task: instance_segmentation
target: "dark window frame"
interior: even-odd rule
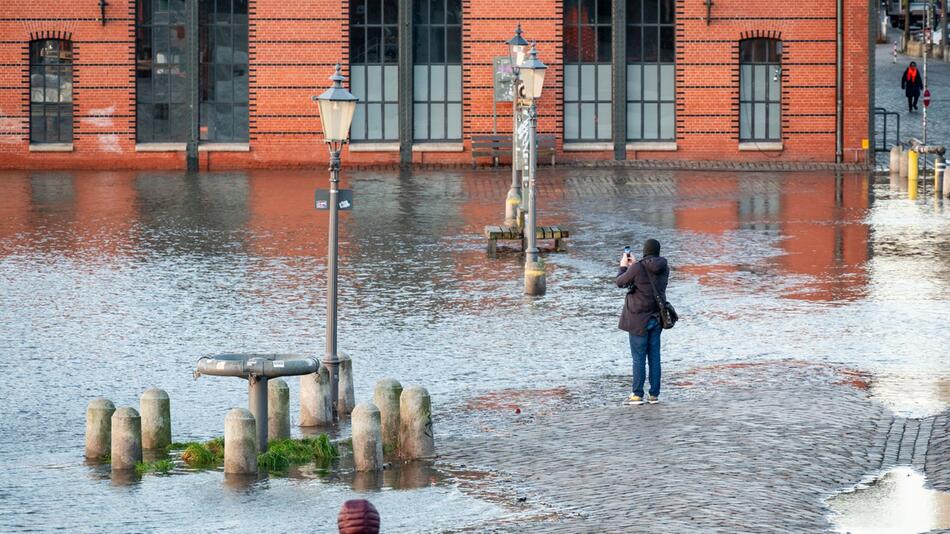
[[[626,0],[627,9],[625,22],[627,51],[624,73],[627,78],[627,93],[623,98],[627,120],[627,142],[670,142],[676,140],[676,86],[675,76],[676,24],[674,0]],[[656,66],[656,85],[654,98],[646,98],[646,68]],[[647,123],[645,110],[648,105],[656,105],[655,137],[646,137]],[[635,94],[628,66],[638,66],[640,70],[638,93],[640,98],[631,98],[631,93]],[[665,106],[672,108],[672,124],[666,125],[670,135],[663,136],[664,127],[662,110]],[[673,69],[672,86],[666,91],[663,82],[664,67]],[[639,128],[632,127],[631,114],[639,121]]]
[[[770,38],[751,38],[741,40],[739,46],[739,142],[782,142],[782,75],[781,70],[782,40]],[[756,68],[764,66],[764,97],[757,96],[758,82],[755,76],[756,71],[762,72]],[[765,117],[764,122],[764,135],[758,135],[756,131],[756,122],[760,106],[764,106]],[[772,124],[776,126],[777,134],[772,135]],[[750,70],[753,76],[751,80],[745,80]],[[744,131],[744,124],[748,124],[748,132]],[[777,114],[772,112],[777,109]],[[745,113],[749,114],[747,119]]]
[[[565,71],[563,92],[564,120],[564,142],[603,142],[612,140],[613,72],[610,73],[611,79],[607,81],[609,97],[605,99],[599,96],[601,92],[599,71],[604,67],[611,69],[613,64],[612,41],[613,21],[614,17],[612,0],[565,0],[563,17],[563,62],[565,70],[572,67],[576,68],[577,76],[576,99],[568,100],[567,75]],[[594,127],[594,137],[583,136],[583,124],[582,111],[584,104],[593,105]],[[585,66],[594,66],[592,98],[584,98],[585,78],[582,74]],[[567,112],[568,106],[576,106],[577,136],[568,137]],[[602,118],[599,110],[603,104],[608,104],[610,110]],[[607,120],[606,135],[600,135],[601,123]],[[584,46],[592,42],[593,46]]]
[[[462,11],[461,0],[416,0],[413,4],[413,80],[415,85],[424,80],[426,88],[425,99],[413,88],[413,142],[460,142],[462,138],[462,92]],[[442,99],[433,99],[432,73],[434,69],[442,67]],[[433,111],[441,107],[442,119],[442,136],[433,136]],[[458,93],[456,98],[450,98],[450,67],[457,67]],[[458,135],[449,135],[449,109],[457,109]],[[423,129],[420,121],[425,121]]]
[[[73,62],[72,58],[73,48],[70,40],[54,38],[56,39],[36,39],[29,42],[29,70],[30,74],[29,95],[29,138],[31,144],[48,144],[71,143],[73,139]],[[50,87],[51,76],[55,78],[55,85]],[[64,87],[68,87],[68,95],[64,95]],[[33,85],[42,79],[42,86]],[[52,102],[48,101],[52,91],[53,97]]]
[[[188,131],[186,50],[185,0],[137,0],[136,5],[135,30],[136,50],[136,141],[140,143],[161,142],[183,142],[187,141]],[[177,41],[179,46],[172,46]]]
[[[351,128],[351,143],[398,142],[399,138],[399,27],[398,20],[399,0],[350,0],[350,78],[351,88],[359,99]],[[379,99],[369,99],[368,82],[372,68],[379,68]],[[379,136],[371,136],[370,106],[379,107]],[[386,117],[388,109],[395,110],[394,124],[390,124]],[[388,81],[387,71],[397,79]],[[392,88],[391,93],[387,95],[387,88]]]
[[[199,39],[199,138],[201,142],[245,143],[249,141],[249,37],[248,0],[199,0],[199,19],[198,23]]]

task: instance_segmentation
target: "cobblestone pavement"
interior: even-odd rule
[[[922,420],[896,419],[884,408],[868,399],[866,376],[840,368],[793,361],[707,366],[669,375],[661,404],[634,407],[619,405],[629,385],[629,377],[608,377],[594,384],[532,392],[501,392],[468,400],[467,421],[453,421],[453,427],[471,429],[439,443],[442,463],[497,470],[513,477],[510,507],[538,507],[536,516],[522,514],[510,522],[472,527],[477,532],[628,532],[634,529],[661,532],[817,532],[830,530],[824,499],[880,469],[904,463],[925,467],[935,488],[950,485],[950,449],[946,415]]]
[[[923,63],[921,58],[914,58],[898,54],[897,63],[893,63],[893,43],[900,38],[900,33],[891,28],[889,32],[889,43],[879,44],[876,49],[875,98],[876,106],[901,113],[901,137],[904,141],[911,137],[922,139],[922,123],[921,118],[923,107],[922,98],[918,106],[920,111],[910,113],[907,109],[907,101],[900,87],[900,78],[910,61],[916,61],[922,69]],[[932,101],[928,111],[928,142],[938,144],[950,145],[950,63],[931,59],[928,62],[927,84],[932,94]],[[881,131],[881,121],[877,118],[877,130]],[[892,134],[888,132],[889,143],[893,142]],[[880,154],[877,161],[886,163]]]

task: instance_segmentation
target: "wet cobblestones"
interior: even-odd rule
[[[510,474],[530,499],[558,511],[554,519],[487,525],[477,531],[522,532],[627,532],[633,527],[660,532],[816,532],[830,530],[824,499],[881,468],[901,464],[925,465],[936,486],[950,481],[950,442],[946,438],[946,416],[924,419],[895,419],[888,410],[868,399],[866,391],[844,384],[834,368],[782,361],[764,364],[723,366],[669,375],[669,387],[660,405],[633,407],[619,405],[627,378],[612,377],[570,391],[555,408],[549,403],[522,404],[523,414],[500,410],[489,424],[481,413],[480,432],[460,435],[441,445],[442,461],[495,469]]]

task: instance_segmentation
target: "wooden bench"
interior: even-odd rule
[[[525,246],[524,235],[520,227],[514,226],[495,226],[489,225],[484,228],[485,236],[488,240],[488,251],[491,256],[495,254],[498,240],[512,240],[521,241],[523,250]],[[554,240],[555,252],[566,251],[564,240],[570,237],[569,230],[555,226],[542,226],[536,228],[536,239],[549,239]]]
[[[473,168],[477,166],[478,158],[490,157],[492,166],[498,167],[501,158],[511,159],[512,153],[512,135],[493,135],[475,135],[471,137],[472,148]],[[556,165],[555,154],[556,156],[555,135],[543,134],[536,137],[537,150],[539,163],[544,158],[550,157],[551,166]]]

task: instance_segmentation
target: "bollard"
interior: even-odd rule
[[[380,530],[380,517],[378,512],[370,501],[362,499],[355,499],[345,501],[338,515],[338,530],[339,534],[378,534]]]
[[[915,200],[917,196],[919,169],[919,164],[918,153],[914,150],[909,150],[907,159],[908,163],[908,195],[911,200]]]
[[[386,455],[394,453],[398,449],[399,435],[400,399],[403,389],[400,383],[393,379],[382,379],[375,384],[373,403],[379,408],[381,419],[381,427],[383,448]]]
[[[324,426],[331,425],[333,421],[330,378],[328,369],[322,365],[317,372],[301,376],[300,397],[300,426]]]
[[[355,398],[353,382],[353,363],[350,357],[343,355],[339,355],[339,367],[338,416],[350,415],[355,406]]]
[[[524,294],[535,296],[543,296],[546,292],[546,281],[544,264],[540,262],[533,262],[525,264],[524,279]]]
[[[282,379],[277,378],[269,380],[268,385],[268,441],[281,440],[290,438],[289,395],[289,388],[287,383]]]
[[[241,408],[233,408],[227,414],[225,419],[224,452],[224,473],[229,474],[237,474],[241,475],[257,473],[257,454],[258,450],[256,420],[254,416],[249,410]]]
[[[889,172],[892,174],[896,174],[900,172],[901,149],[899,145],[895,145],[890,149]]]
[[[141,417],[135,409],[130,407],[116,409],[111,418],[111,470],[125,470],[134,469],[137,463],[142,461],[143,457],[142,446],[142,434]]]
[[[352,440],[354,460],[357,471],[369,471],[382,469],[383,463],[383,451],[381,435],[380,411],[373,403],[361,403],[354,408],[352,415]]]
[[[156,388],[150,388],[143,393],[140,398],[140,407],[142,427],[142,440],[143,448],[148,450],[161,449],[171,444],[171,427],[170,400],[168,394],[163,390]]]
[[[899,175],[901,179],[906,179],[908,175],[908,157],[909,150],[905,149],[901,149],[901,154],[899,164]]]
[[[115,410],[114,404],[107,399],[100,397],[91,400],[87,406],[86,415],[85,450],[85,458],[99,460],[105,455],[110,453],[111,447],[111,418]]]
[[[403,390],[400,399],[400,439],[399,450],[403,459],[410,460],[430,457],[434,455],[434,444],[431,413],[431,402],[429,394],[426,389],[419,386],[409,386]]]
[[[934,163],[934,195],[939,198],[942,192],[942,180],[945,174],[946,163],[943,157],[937,156]]]
[[[943,176],[943,185],[942,189],[944,197],[950,197],[950,165],[945,165]]]

